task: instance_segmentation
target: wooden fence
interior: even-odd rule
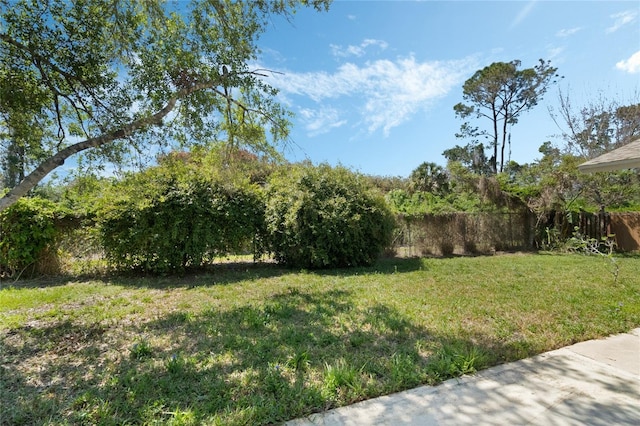
[[[528,211],[515,213],[466,213],[430,214],[418,217],[398,217],[399,227],[394,244],[396,254],[410,256],[465,254],[483,254],[501,251],[533,250],[544,247],[548,228],[553,228],[560,242],[572,236],[576,229],[585,237],[600,239],[611,235],[616,242],[618,251],[628,252],[640,250],[640,212],[626,213],[611,213],[605,212],[595,213],[581,212],[570,216],[558,214],[552,215],[547,223],[538,225],[534,214]]]
[[[622,213],[614,212],[601,212],[595,213],[581,212],[572,219],[573,224],[561,225],[566,229],[571,228],[572,233],[574,229],[570,225],[577,227],[579,232],[584,236],[590,238],[600,239],[608,237],[614,239],[617,251],[625,252],[640,251],[640,212],[626,212]]]
[[[428,214],[418,217],[406,217],[402,216],[398,217],[399,227],[394,245],[397,254],[409,256],[493,253],[499,251],[528,250],[534,247],[534,237],[535,219],[532,214],[526,211],[516,213],[464,213]]]
[[[580,212],[578,219],[578,228],[580,233],[585,236],[590,238],[594,238],[599,240],[613,234],[611,227],[611,217],[610,213],[604,212],[594,213]]]

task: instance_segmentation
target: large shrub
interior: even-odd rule
[[[260,235],[263,228],[264,203],[257,189],[247,186],[226,185],[198,175],[192,171],[183,173],[174,169],[155,168],[133,176],[116,185],[115,189],[120,195],[112,204],[104,208],[100,214],[101,238],[108,262],[117,267],[138,269],[154,272],[167,272],[200,266],[217,256],[246,250]]]
[[[11,276],[24,270],[30,266],[35,266],[36,262],[41,259],[45,251],[54,249],[57,234],[56,225],[56,220],[66,215],[65,211],[52,201],[40,198],[22,198],[14,205],[0,213],[0,276]]]
[[[277,261],[296,267],[319,268],[367,265],[373,263],[390,243],[394,225],[394,220],[383,199],[368,188],[364,178],[343,167],[332,168],[328,165],[313,166],[308,163],[284,169],[272,176],[268,190],[265,219],[271,248]]]

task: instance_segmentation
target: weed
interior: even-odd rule
[[[287,367],[292,369],[297,372],[304,372],[310,365],[310,361],[309,356],[307,351],[300,351],[302,352],[297,352],[293,355],[288,358],[286,364]]]
[[[361,376],[362,369],[356,369],[342,358],[333,364],[325,364],[322,393],[327,399],[336,399],[342,392],[349,399],[356,397],[362,394],[363,388],[363,382]]]
[[[171,412],[166,412],[170,417],[166,424],[169,426],[189,426],[198,424],[197,418],[192,409],[183,410],[178,409]]]
[[[137,360],[152,356],[153,352],[152,347],[146,339],[141,339],[131,347],[130,352],[130,357]]]
[[[279,364],[275,363],[276,364],[270,364],[261,378],[262,382],[262,386],[265,391],[277,398],[285,393],[289,385],[287,381],[283,376],[282,372],[282,368]]]
[[[173,375],[178,375],[184,372],[185,366],[185,361],[180,355],[173,353],[169,359],[165,361],[165,366],[168,372]]]
[[[413,387],[423,382],[425,378],[420,370],[420,366],[415,358],[407,354],[394,353],[391,358],[391,378],[395,386],[399,388],[406,388]]]
[[[437,382],[461,376],[467,374],[471,374],[487,366],[488,357],[482,350],[474,346],[467,346],[460,344],[445,344],[434,356],[427,369],[429,375]]]

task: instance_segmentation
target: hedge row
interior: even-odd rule
[[[323,268],[368,265],[374,262],[391,241],[394,219],[383,198],[370,190],[363,177],[342,167],[302,165],[288,166],[272,176],[266,186],[224,182],[181,168],[156,167],[130,176],[112,185],[102,196],[103,202],[96,202],[95,215],[101,242],[107,260],[114,268],[162,273],[170,273],[208,264],[214,257],[234,253],[252,253],[257,256],[269,251],[281,264],[304,268]],[[55,243],[54,203],[37,199],[25,199],[0,215],[0,268],[6,274],[11,274],[36,260],[38,253]]]

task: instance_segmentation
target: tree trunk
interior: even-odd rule
[[[507,115],[505,114],[503,125],[502,134],[501,155],[500,170],[499,168],[500,173],[502,173],[504,168],[504,155],[507,138]]]
[[[493,143],[494,153],[493,158],[491,162],[492,170],[493,174],[497,174],[498,146],[498,115],[496,111],[495,101],[492,105],[493,121]]]
[[[79,152],[92,148],[96,148],[114,141],[115,140],[124,138],[143,128],[160,123],[165,116],[174,109],[178,99],[197,90],[198,85],[192,88],[181,90],[176,96],[170,99],[166,106],[156,113],[148,117],[142,118],[126,125],[119,129],[66,147],[44,161],[34,170],[4,196],[0,200],[0,212],[1,212],[17,202],[21,197],[25,195],[52,171],[63,164],[67,158]]]

